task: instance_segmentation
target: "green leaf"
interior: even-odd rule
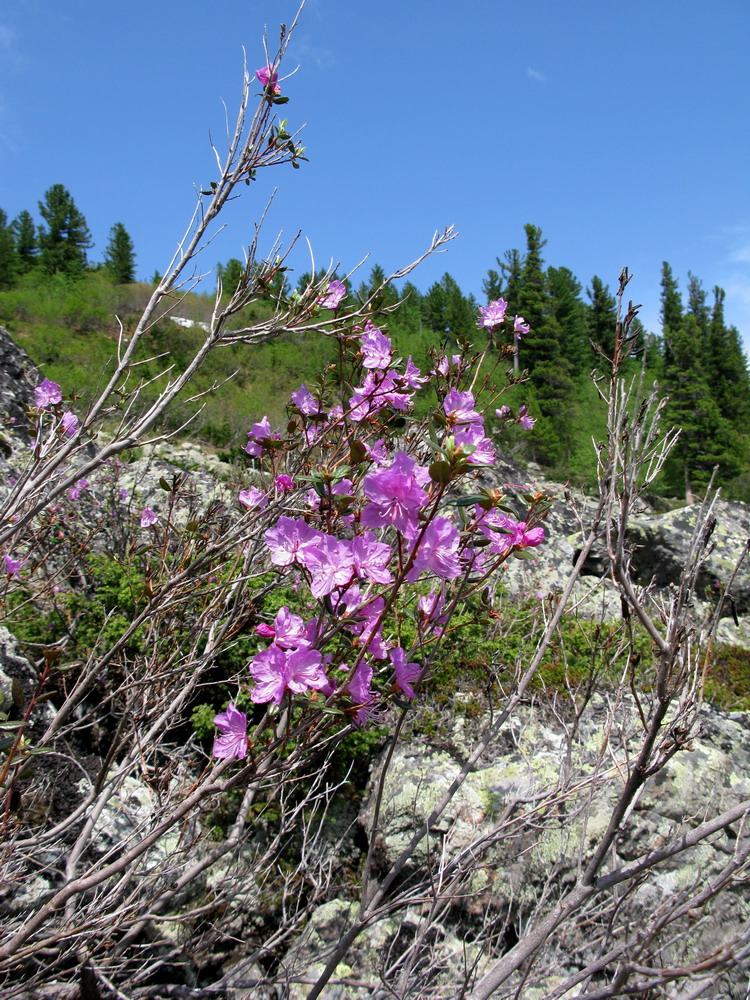
[[[450,463],[443,461],[437,461],[430,464],[428,471],[431,479],[438,484],[446,484],[450,482],[452,475],[452,471]]]
[[[524,561],[534,560],[535,554],[527,550],[515,550],[512,555],[517,559]]]
[[[17,678],[13,678],[11,686],[11,692],[13,703],[19,712],[23,712],[25,705],[25,701],[22,686],[20,680]]]
[[[167,481],[164,477],[160,477],[159,482],[160,487],[165,491],[170,492],[172,491],[172,487]]]
[[[352,465],[357,465],[362,463],[367,457],[367,450],[363,442],[355,438],[350,444],[349,458]]]
[[[460,507],[466,507],[478,504],[486,503],[488,498],[484,495],[480,494],[472,494],[470,495],[463,496],[451,501],[451,504]]]

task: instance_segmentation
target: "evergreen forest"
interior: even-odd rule
[[[605,372],[613,351],[617,306],[609,283],[596,274],[584,286],[569,268],[546,265],[542,228],[527,223],[523,248],[506,249],[482,279],[483,303],[464,293],[448,271],[424,292],[411,282],[384,286],[385,270],[376,264],[363,282],[346,281],[349,296],[363,301],[374,294],[378,320],[404,356],[411,354],[419,367],[430,366],[430,349],[441,346],[449,353],[482,348],[485,334],[477,326],[477,306],[502,298],[508,303],[508,314],[522,316],[534,335],[518,341],[515,357],[493,359],[493,364],[513,368],[514,383],[504,401],[516,408],[525,405],[537,421],[529,432],[514,427],[509,445],[518,459],[537,463],[549,476],[586,488],[595,480],[592,440],[604,435],[604,418],[592,372]],[[49,376],[77,391],[85,403],[97,390],[121,327],[135,322],[159,274],[149,283],[136,282],[135,245],[123,223],[113,224],[101,264],[87,258],[92,245],[88,224],[64,185],[54,184],[38,204],[38,224],[27,210],[11,221],[0,208],[0,320]],[[669,401],[665,419],[682,433],[658,484],[660,495],[690,501],[702,494],[713,473],[727,498],[750,501],[750,377],[739,331],[724,316],[725,291],[715,286],[709,293],[697,276],[689,272],[683,289],[666,261],[661,274],[661,331],[656,333],[637,326],[628,363],[634,375],[644,366],[647,380],[658,382]],[[203,408],[190,426],[193,436],[226,452],[240,449],[249,424],[265,413],[278,422],[283,420],[285,401],[302,380],[314,380],[333,356],[334,344],[320,338],[300,351],[299,334],[251,347],[238,344],[212,355],[193,388],[199,392],[230,378],[220,393],[205,398]],[[174,313],[165,313],[150,331],[149,349],[155,360],[144,359],[143,376],[157,377],[166,354],[178,370],[191,355],[214,305],[214,294],[192,292],[175,297]],[[272,285],[260,289],[244,320],[253,321],[271,312],[275,303],[307,287],[312,276],[279,270]],[[237,258],[218,267],[225,296],[251,277]],[[189,414],[183,411],[173,417],[183,421]]]

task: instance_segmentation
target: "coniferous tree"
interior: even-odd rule
[[[225,265],[219,265],[217,269],[222,282],[223,290],[224,294],[233,295],[237,288],[244,274],[245,269],[243,264],[238,258],[230,258]]]
[[[671,335],[680,329],[682,323],[683,313],[682,301],[677,282],[672,273],[671,267],[666,261],[662,265],[661,290],[661,308],[660,313],[664,350],[664,365],[669,368],[672,364],[671,349]]]
[[[372,304],[374,313],[379,314],[384,314],[398,302],[399,297],[397,292],[391,284],[382,289],[379,293],[373,300]],[[368,300],[382,286],[386,279],[386,275],[384,269],[379,264],[375,264],[372,269],[368,280],[365,286],[366,295],[365,296]]]
[[[40,213],[46,224],[39,231],[40,263],[49,274],[59,273],[76,276],[87,267],[86,250],[92,246],[90,233],[84,216],[77,208],[71,195],[62,184],[55,184],[45,192],[44,199],[39,204]]]
[[[0,208],[0,288],[7,288],[12,286],[16,278],[19,268],[18,257],[12,230],[8,223],[6,213]]]
[[[37,231],[32,216],[27,210],[23,210],[12,223],[12,228],[18,260],[18,264],[20,273],[27,273],[38,261],[38,246]]]
[[[565,267],[556,268],[549,267],[546,274],[549,299],[549,320],[557,327],[561,356],[569,362],[573,373],[579,374],[589,367],[591,352],[589,344],[585,305],[580,297],[582,287],[570,270]]]
[[[117,222],[111,229],[109,242],[105,254],[105,266],[115,284],[126,284],[135,281],[135,255],[133,242],[123,223]]]
[[[705,366],[714,398],[723,417],[742,433],[746,434],[750,418],[750,376],[746,358],[738,331],[733,327],[727,328],[724,318],[725,291],[717,286],[713,288],[714,302],[711,312],[706,341]]]
[[[588,335],[591,341],[601,347],[606,357],[610,359],[613,357],[617,315],[616,303],[615,298],[611,295],[608,287],[598,276],[594,275],[591,281],[591,287],[586,291],[590,301],[587,318]]]
[[[440,280],[432,285],[422,300],[424,322],[434,331],[441,334],[449,334],[454,337],[473,337],[476,332],[476,305],[472,297],[466,299],[454,278],[447,271]]]
[[[706,339],[709,333],[710,313],[706,299],[706,292],[700,280],[690,272],[688,272],[688,290],[687,313],[694,316],[701,334]]]
[[[683,489],[686,500],[692,503],[696,493],[705,490],[715,466],[719,466],[721,483],[739,473],[739,460],[736,435],[730,423],[723,417],[713,394],[704,366],[704,347],[698,319],[691,313],[684,317],[679,327],[670,331],[668,361],[665,365],[664,382],[669,398],[667,415],[680,432],[670,464],[673,489]]]

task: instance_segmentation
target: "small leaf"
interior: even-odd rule
[[[478,494],[473,494],[460,497],[452,501],[452,504],[458,507],[467,507],[476,504],[481,504],[489,499],[484,495]]]
[[[11,687],[11,691],[13,703],[19,712],[23,712],[25,705],[25,701],[22,686],[20,680],[17,678],[13,678]]]
[[[172,488],[171,486],[164,477],[160,477],[159,484],[162,489],[167,492],[171,492]]]
[[[534,560],[535,554],[527,550],[514,550],[513,555],[515,558],[524,561]]]
[[[436,461],[431,464],[428,469],[430,477],[433,481],[439,484],[446,484],[450,482],[451,478],[451,464],[445,461]]]

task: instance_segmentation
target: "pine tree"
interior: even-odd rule
[[[706,299],[706,293],[700,280],[690,272],[688,272],[688,296],[687,313],[694,316],[696,319],[698,327],[703,337],[708,337],[710,319],[710,314]]]
[[[573,373],[579,374],[590,367],[591,351],[588,340],[588,331],[586,319],[586,307],[580,297],[582,287],[570,270],[565,267],[556,268],[548,267],[546,276],[549,299],[549,318],[557,327],[561,354],[570,364]]]
[[[476,333],[476,307],[473,298],[466,298],[454,278],[447,271],[440,280],[432,285],[422,300],[423,313],[425,324],[438,334],[450,334],[454,339],[462,336],[472,338]]]
[[[55,184],[45,192],[44,200],[39,203],[40,214],[47,225],[39,230],[40,264],[49,274],[60,273],[70,275],[79,275],[87,266],[86,250],[92,246],[90,233],[84,216],[77,208],[71,195],[62,184]]]
[[[8,221],[6,213],[0,208],[0,288],[7,288],[12,286],[18,273],[19,267],[18,257],[13,233]]]
[[[714,466],[720,466],[720,481],[725,481],[739,472],[739,464],[737,435],[728,420],[724,418],[714,397],[704,365],[704,347],[698,319],[692,314],[688,314],[677,328],[671,328],[669,359],[665,366],[664,382],[669,398],[667,416],[680,430],[680,436],[673,451],[669,469],[674,490],[683,489],[687,502],[693,502],[695,491],[701,492],[708,485]]]
[[[613,357],[617,315],[616,302],[614,297],[610,294],[608,286],[598,276],[594,275],[591,281],[591,287],[586,291],[590,301],[587,318],[588,335],[591,341],[601,347],[606,357],[610,359]]]
[[[133,241],[122,223],[118,222],[111,228],[109,241],[104,258],[106,268],[115,284],[127,284],[135,281],[135,257]]]
[[[230,258],[225,265],[219,265],[218,269],[222,282],[224,294],[233,295],[237,288],[245,270],[243,263],[238,258]]]
[[[661,307],[660,314],[662,330],[665,369],[673,365],[671,339],[673,334],[681,328],[683,313],[682,301],[677,282],[672,273],[671,267],[667,262],[663,262],[662,267],[661,290]]]
[[[723,417],[742,433],[746,433],[750,414],[750,378],[747,361],[738,331],[733,327],[727,327],[724,318],[725,291],[718,286],[713,289],[714,301],[710,316],[704,356],[707,375],[713,396]]]
[[[31,215],[27,210],[23,210],[12,223],[12,227],[18,259],[20,273],[26,273],[38,262],[38,244],[36,227]]]

